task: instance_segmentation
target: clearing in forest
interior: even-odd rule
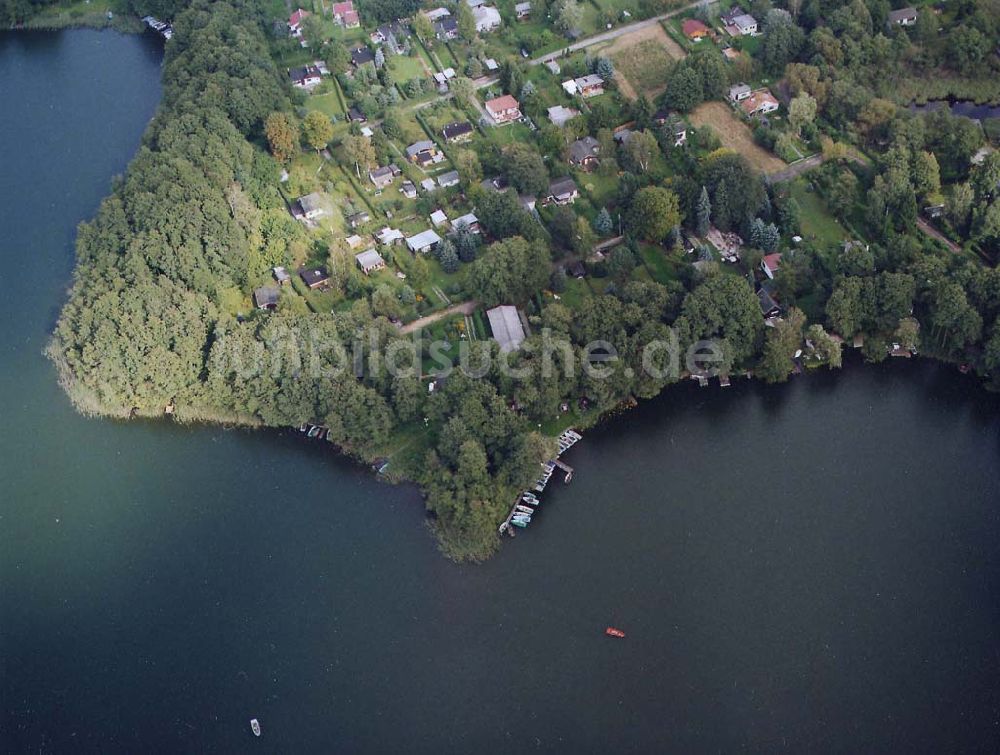
[[[623,95],[630,99],[636,99],[641,93],[651,99],[664,90],[668,73],[674,62],[686,56],[684,50],[670,38],[659,24],[654,24],[618,38],[600,53],[609,57],[614,64],[619,88]]]
[[[700,105],[690,113],[689,119],[692,124],[698,127],[707,126],[714,130],[724,147],[731,149],[746,158],[750,165],[763,173],[768,174],[785,169],[786,163],[772,153],[755,143],[749,128],[738,118],[729,105],[718,101],[710,101]]]

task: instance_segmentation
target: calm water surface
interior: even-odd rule
[[[930,364],[893,364],[810,377],[784,387],[680,388],[590,434],[570,455],[577,479],[548,493],[536,523],[483,567],[458,567],[439,557],[424,527],[417,491],[378,484],[365,472],[292,435],[88,420],[74,415],[41,353],[71,276],[74,226],[91,214],[135,149],[158,100],[160,52],[154,39],[78,31],[51,35],[0,35],[0,419],[0,749],[4,752],[368,752],[891,751],[996,750],[1000,739],[1000,404],[969,380]],[[601,634],[608,623],[625,628],[629,639],[613,642]],[[265,736],[254,741],[247,722],[258,716]]]

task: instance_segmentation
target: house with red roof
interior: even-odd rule
[[[522,117],[518,102],[512,95],[504,95],[485,102],[485,109],[492,119],[498,125],[518,120]]]
[[[353,0],[347,0],[347,2],[339,2],[333,4],[333,15],[335,22],[347,28],[356,28],[360,26],[360,19],[358,14],[353,5]]]
[[[761,269],[769,279],[773,280],[780,267],[780,262],[782,257],[782,253],[773,253],[764,256],[761,262]]]
[[[747,97],[738,103],[748,117],[752,117],[773,112],[779,109],[780,104],[768,89],[762,89],[753,92]]]
[[[301,27],[304,20],[311,15],[309,12],[300,8],[291,14],[288,21],[288,27],[292,36],[299,37],[302,31]]]
[[[690,40],[694,42],[699,41],[710,35],[709,28],[702,22],[696,19],[686,19],[682,22],[681,29],[683,34]]]

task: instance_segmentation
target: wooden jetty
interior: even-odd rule
[[[565,472],[564,484],[568,484],[571,481],[573,474],[574,469],[557,458],[553,460],[554,465],[560,469]]]
[[[571,482],[574,471],[572,467],[560,460],[559,456],[567,451],[581,439],[582,435],[573,430],[566,430],[559,437],[559,451],[553,459],[543,465],[543,476],[536,484],[535,489],[541,492],[556,467],[565,473],[564,480],[565,485]],[[514,537],[515,531],[511,524],[526,492],[522,491],[516,497],[505,520],[500,525],[497,532],[501,535],[507,533]]]

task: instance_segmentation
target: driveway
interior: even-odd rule
[[[948,239],[923,218],[917,218],[917,227],[925,234],[939,241],[949,248],[954,253],[961,253],[962,249],[960,246]]]
[[[470,315],[475,311],[478,304],[474,301],[466,301],[436,312],[424,317],[420,318],[400,327],[399,332],[405,335],[417,331],[434,323],[444,318],[457,314]]]
[[[791,180],[812,169],[819,166],[823,162],[823,158],[821,154],[816,154],[791,164],[787,168],[771,173],[766,176],[766,180],[772,184],[779,183]]]

